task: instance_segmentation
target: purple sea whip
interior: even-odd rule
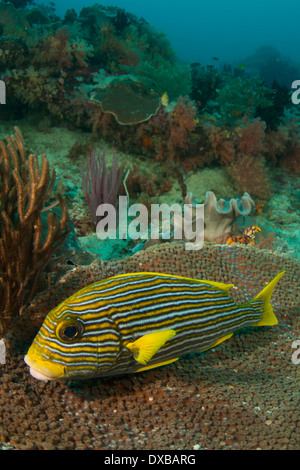
[[[93,223],[97,224],[96,208],[101,204],[107,203],[112,204],[116,209],[117,203],[117,199],[120,187],[123,170],[123,157],[119,167],[115,152],[113,152],[113,161],[110,171],[107,170],[105,155],[105,149],[101,152],[97,148],[89,152],[89,157],[86,164],[81,167],[81,172],[83,187],[87,201],[90,210]]]

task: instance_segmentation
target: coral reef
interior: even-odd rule
[[[31,0],[4,0],[0,5],[0,73],[7,92],[6,106],[0,106],[1,136],[10,135],[12,123],[17,123],[35,151],[27,151],[20,130],[0,141],[0,334],[6,347],[6,364],[0,364],[0,449],[104,449],[108,450],[293,449],[299,448],[299,410],[297,406],[298,369],[291,359],[293,341],[299,337],[299,234],[300,106],[291,105],[290,82],[300,68],[283,58],[273,48],[263,48],[238,67],[213,57],[214,65],[182,64],[165,35],[157,31],[144,20],[122,9],[95,4],[76,11],[70,8],[62,19],[55,14],[54,4],[33,6]],[[228,341],[207,352],[182,357],[174,364],[139,374],[77,382],[40,383],[31,377],[23,358],[49,310],[86,285],[115,274],[138,271],[154,271],[235,284],[230,294],[238,304],[252,298],[281,270],[287,271],[274,291],[272,302],[279,324],[273,328],[243,330]],[[205,242],[202,250],[186,251],[184,244],[173,240],[144,249],[132,240],[99,240],[95,234],[96,208],[102,201],[115,203],[119,192],[129,194],[131,203],[142,203],[149,209],[151,204],[194,202],[191,192],[205,205]],[[124,168],[127,172],[126,188],[120,184]],[[96,148],[107,149],[98,155]]]
[[[186,172],[214,164],[224,166],[235,183],[236,191],[248,191],[252,196],[267,200],[273,194],[269,174],[269,164],[278,164],[291,171],[298,171],[299,136],[294,116],[287,117],[285,112],[291,106],[288,94],[281,85],[274,83],[267,87],[260,78],[246,75],[242,70],[226,68],[224,72],[197,64],[181,65],[167,39],[143,21],[119,8],[96,5],[82,9],[78,15],[70,9],[63,20],[49,12],[45,21],[43,11],[38,9],[17,9],[11,4],[2,4],[2,46],[0,57],[0,70],[10,92],[10,119],[21,118],[34,111],[50,119],[50,123],[60,121],[92,132],[95,137],[101,136],[113,141],[120,150],[137,154],[141,153],[149,158],[169,163],[172,158]],[[170,102],[162,103],[161,98],[167,92]],[[43,23],[43,31],[36,26]],[[4,111],[1,107],[0,118]]]

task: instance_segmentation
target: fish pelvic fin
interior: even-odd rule
[[[274,313],[273,308],[270,301],[274,289],[277,283],[286,271],[283,271],[278,274],[275,277],[252,301],[249,303],[255,302],[259,300],[264,300],[264,309],[263,314],[261,318],[257,323],[251,326],[270,326],[277,325],[278,321]]]
[[[159,349],[170,339],[177,333],[172,329],[168,329],[147,334],[141,337],[137,340],[126,345],[127,349],[128,349],[132,352],[135,359],[139,364],[146,365]]]

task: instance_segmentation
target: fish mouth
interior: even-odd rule
[[[38,359],[36,360],[32,358],[27,354],[24,358],[25,363],[30,367],[30,371],[31,376],[39,380],[44,381],[56,380],[65,376],[65,369],[63,366]]]

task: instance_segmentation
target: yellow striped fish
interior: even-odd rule
[[[29,366],[31,375],[39,380],[51,380],[63,378],[73,379],[115,375],[142,371],[167,364],[177,360],[183,354],[207,350],[230,338],[235,330],[248,326],[276,325],[277,321],[270,302],[273,289],[284,272],[279,273],[253,300],[241,305],[236,305],[228,294],[233,285],[149,272],[142,272],[115,276],[95,283],[80,290],[51,311],[47,316],[24,359]]]

